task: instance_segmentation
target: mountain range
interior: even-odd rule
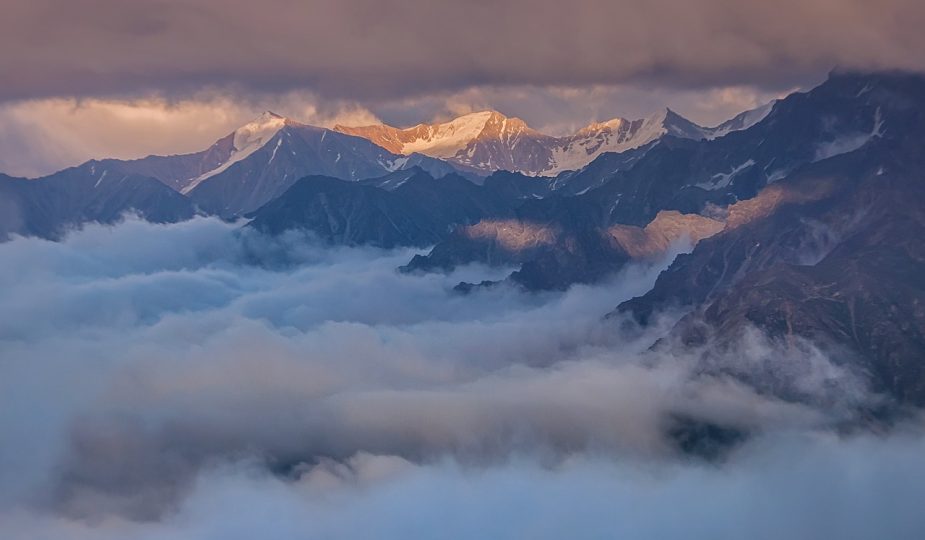
[[[504,170],[532,175],[553,176],[565,171],[580,169],[602,154],[609,152],[621,152],[643,146],[665,135],[698,140],[716,138],[735,130],[744,129],[757,122],[770,111],[771,103],[757,109],[745,112],[714,128],[700,127],[667,108],[645,119],[633,120],[618,118],[590,124],[571,135],[556,137],[544,134],[531,128],[520,118],[509,118],[496,111],[484,111],[468,114],[444,123],[421,124],[405,129],[384,125],[374,125],[358,127],[334,126],[336,131],[365,138],[394,153],[406,155],[418,153],[447,160],[461,169],[483,174]]]
[[[579,172],[549,182],[546,195],[525,198],[510,217],[504,216],[457,228],[427,254],[416,256],[405,269],[411,271],[443,270],[474,261],[520,266],[508,280],[531,290],[567,287],[573,283],[598,281],[631,261],[655,257],[681,237],[695,244],[690,255],[679,255],[649,293],[620,305],[613,315],[618,321],[626,314],[642,326],[651,324],[657,314],[680,309],[686,314],[659,346],[704,350],[703,366],[730,371],[728,362],[713,359],[726,347],[733,347],[750,329],[757,328],[770,339],[792,348],[806,342],[817,345],[883,395],[901,404],[925,405],[925,252],[925,185],[921,179],[924,162],[918,144],[925,139],[925,78],[903,73],[860,74],[836,73],[818,88],[781,99],[757,125],[717,138],[696,140],[666,136],[641,151],[603,155]],[[768,392],[794,399],[809,398],[778,384],[776,359],[770,355],[762,366],[745,365],[731,373]],[[577,194],[563,193],[566,185],[576,182],[585,187]],[[480,285],[460,284],[460,291],[476,291]]]
[[[12,177],[0,174],[0,242],[14,235],[35,236],[57,240],[70,228],[89,222],[112,223],[120,219],[128,212],[135,213],[153,222],[174,222],[192,218],[197,212],[195,205],[188,198],[154,178],[136,174],[116,172],[105,168],[97,168],[96,163],[89,163],[37,180]]]
[[[455,173],[478,184],[493,172],[506,170],[548,174],[566,167],[581,168],[599,155],[624,155],[611,152],[643,147],[664,136],[711,138],[749,126],[766,114],[767,107],[744,113],[714,129],[701,128],[667,109],[644,120],[629,121],[618,119],[590,125],[571,137],[557,138],[538,133],[516,118],[509,119],[494,111],[466,115],[444,124],[422,125],[403,130],[384,125],[355,128],[336,126],[333,130],[304,124],[268,111],[197,153],[125,160],[111,159],[94,160],[30,181],[29,188],[9,177],[0,177],[6,197],[7,215],[0,223],[0,238],[13,234],[36,234],[54,239],[68,228],[87,221],[111,222],[128,210],[153,219],[188,216],[197,213],[231,218],[247,215],[279,196],[303,177],[320,175],[354,182],[414,168],[424,170],[436,178]],[[574,171],[559,173],[557,185],[575,193],[580,182],[567,181]],[[67,206],[59,200],[67,189],[80,191],[79,196],[67,195]],[[19,195],[24,189],[30,194],[24,199]],[[165,205],[175,210],[164,214]]]
[[[868,380],[873,388],[899,404],[925,405],[925,190],[921,144],[925,137],[925,76],[905,73],[833,73],[825,82],[709,129],[698,126],[667,110],[646,119],[601,121],[566,137],[547,136],[495,111],[476,112],[442,124],[422,124],[405,130],[387,126],[317,128],[267,113],[196,154],[94,161],[35,180],[0,176],[0,233],[58,237],[70,226],[88,221],[112,222],[128,210],[155,221],[178,221],[199,214],[248,218],[246,226],[272,236],[293,229],[307,230],[329,244],[429,247],[402,267],[403,272],[443,271],[474,262],[516,268],[504,281],[530,291],[555,290],[606,279],[633,261],[653,261],[685,248],[647,294],[615,306],[611,318],[640,327],[651,325],[658,315],[672,311],[683,314],[656,347],[702,348],[704,370],[722,347],[754,328],[782,344],[815,343]],[[774,373],[757,377],[754,366],[733,375],[786,398],[802,399],[774,385]],[[473,295],[493,283],[460,283],[456,290]]]

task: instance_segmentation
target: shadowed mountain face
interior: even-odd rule
[[[452,167],[438,160],[421,155],[397,156],[366,140],[319,128],[286,122],[265,142],[245,157],[206,177],[198,179],[184,190],[194,202],[208,212],[223,216],[240,215],[253,211],[282,194],[299,179],[311,175],[321,175],[353,181],[380,176],[389,172],[419,166],[441,176],[455,171]]]
[[[925,249],[925,187],[921,171],[925,162],[915,153],[901,155],[882,148],[875,147],[823,162],[763,192],[755,199],[732,206],[739,224],[699,244],[690,255],[680,256],[648,294],[619,305],[644,325],[657,312],[675,305],[694,310],[677,325],[671,340],[682,347],[732,343],[751,326],[784,343],[802,337],[828,350],[832,357],[848,361],[874,382],[874,388],[906,404],[925,405]],[[882,165],[888,155],[890,166]]]
[[[531,212],[548,210],[537,198],[549,189],[544,184],[515,173],[499,173],[488,178],[483,185],[476,185],[457,175],[450,175],[437,179],[417,168],[359,182],[347,182],[328,177],[316,176],[302,179],[281,196],[252,214],[250,226],[267,233],[278,234],[288,230],[308,231],[332,244],[358,245],[365,244],[382,247],[438,245],[427,258],[418,256],[402,269],[409,271],[444,270],[456,265],[480,262],[492,265],[524,265],[511,277],[529,289],[559,288],[563,284],[594,281],[603,278],[631,260],[658,260],[677,244],[710,236],[722,228],[722,222],[699,215],[685,215],[672,211],[661,212],[647,227],[616,225],[602,230],[597,228],[594,221],[570,221],[563,218],[571,212],[568,204],[579,202],[575,197],[558,197],[563,203],[555,226],[532,225],[541,221],[536,213],[532,219],[522,219]],[[428,266],[435,261],[441,261],[442,266]]]
[[[639,323],[647,324],[656,313],[673,306],[689,310],[666,342],[667,346],[684,347],[705,346],[705,365],[710,365],[712,357],[753,327],[785,345],[798,348],[802,338],[822,347],[832,356],[866,377],[875,389],[903,404],[925,405],[925,246],[925,163],[917,143],[925,136],[925,81],[919,78],[897,75],[872,78],[849,76],[837,77],[828,83],[856,96],[862,107],[875,108],[875,135],[864,140],[848,137],[838,142],[843,153],[831,156],[833,145],[823,143],[820,159],[761,191],[756,197],[728,206],[725,231],[699,243],[690,255],[680,255],[648,294],[621,304],[617,312],[632,314]],[[773,388],[773,379],[754,372],[753,365],[736,374]],[[774,369],[770,357],[766,369]]]
[[[89,162],[101,171],[109,170],[115,173],[143,175],[157,179],[178,192],[187,187],[192,180],[218,168],[228,161],[235,152],[234,143],[235,134],[232,133],[217,141],[207,149],[198,153],[168,156],[149,156],[134,160],[127,160],[107,159]]]
[[[252,211],[280,195],[300,178],[310,175],[324,175],[353,181],[373,177],[417,166],[427,170],[438,177],[457,171],[445,162],[419,154],[404,156],[393,154],[361,138],[298,123],[267,111],[253,121],[214,143],[210,148],[198,153],[172,156],[152,156],[135,160],[95,160],[68,170],[68,178],[74,178],[81,172],[88,176],[79,182],[95,182],[98,174],[155,178],[174,190],[187,196],[205,213],[228,217],[238,216]]]
[[[511,215],[515,200],[489,187],[479,186],[457,175],[450,175],[436,179],[418,167],[379,178],[357,183],[321,176],[308,177],[301,180],[279,197],[255,212],[250,226],[274,235],[289,230],[308,230],[329,243],[351,245],[365,244],[388,248],[399,246],[427,246],[444,239],[456,226],[475,223],[489,216]]]
[[[0,175],[0,239],[6,239],[12,234],[57,239],[69,229],[87,222],[114,223],[126,212],[134,212],[153,222],[175,222],[191,218],[195,213],[194,205],[185,197],[153,178],[126,174],[111,174],[104,170],[100,170],[91,162],[80,167],[66,170],[47,177],[33,180],[19,179]]]

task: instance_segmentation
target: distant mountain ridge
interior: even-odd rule
[[[31,180],[0,175],[0,241],[7,240],[11,235],[34,236],[57,240],[70,229],[88,222],[114,223],[128,213],[135,213],[152,222],[175,222],[192,218],[197,212],[195,205],[186,197],[154,178],[142,175],[117,173],[98,168],[96,163],[91,162],[47,177]]]
[[[266,114],[234,133],[236,151],[218,168],[192,180],[182,191],[207,212],[223,216],[242,215],[255,210],[279,196],[300,179],[307,176],[320,175],[351,181],[357,181],[417,166],[441,176],[455,172],[455,168],[440,160],[418,154],[406,156],[397,155],[362,138],[343,134],[332,130],[303,124],[271,114]]]
[[[532,129],[521,119],[507,117],[496,111],[487,110],[468,114],[443,123],[421,124],[404,129],[383,124],[355,127],[336,125],[333,130],[348,134],[363,137],[396,154],[419,153],[446,160],[462,168],[485,174],[502,169],[531,175],[554,176],[564,171],[581,169],[605,152],[621,152],[641,147],[666,135],[697,140],[715,138],[736,130],[746,129],[763,118],[770,111],[771,103],[752,111],[748,111],[714,128],[704,128],[693,123],[667,108],[644,119],[630,120],[619,118],[593,123],[568,136],[554,137]]]
[[[749,122],[735,119],[713,130],[698,127],[667,109],[657,116],[641,121],[614,120],[589,126],[568,138],[550,137],[529,128],[523,121],[491,111],[467,115],[447,123],[417,126],[406,131],[384,126],[327,129],[304,124],[268,111],[196,153],[165,156],[154,155],[132,160],[109,159],[93,160],[38,179],[70,178],[77,185],[99,188],[99,178],[137,179],[120,186],[121,201],[136,200],[138,207],[126,207],[144,215],[156,215],[159,209],[143,207],[142,202],[154,200],[140,194],[136,198],[129,195],[138,178],[155,179],[186,198],[187,212],[216,215],[228,218],[253,212],[282,194],[300,178],[314,175],[357,181],[417,167],[436,177],[459,173],[474,181],[498,170],[551,174],[558,169],[582,166],[594,156],[648,144],[664,136],[703,138],[745,126],[759,115],[752,113]],[[37,229],[47,236],[66,222],[85,220],[81,212],[65,212],[66,216],[45,215]],[[568,177],[558,178],[559,186],[570,185],[563,193],[581,191],[580,182],[570,184]],[[91,196],[98,198],[108,192],[97,189]],[[11,227],[7,229],[30,231],[31,227]],[[86,220],[99,218],[91,211]],[[42,185],[57,185],[56,180]],[[44,193],[44,189],[27,192]]]
[[[268,111],[219,140],[205,150],[189,154],[166,156],[152,156],[131,160],[106,159],[89,161],[80,166],[67,169],[42,178],[52,178],[66,173],[71,176],[81,172],[92,176],[91,171],[112,176],[154,178],[186,197],[202,212],[227,217],[241,215],[255,210],[281,194],[301,178],[310,175],[322,175],[355,181],[417,166],[439,177],[457,171],[454,167],[440,160],[419,154],[396,155],[364,139],[301,123]]]

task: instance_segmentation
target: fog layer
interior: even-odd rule
[[[448,275],[407,275],[395,272],[414,252],[328,247],[296,233],[273,241],[210,218],[163,226],[130,219],[114,227],[89,226],[58,243],[22,238],[0,245],[0,518],[4,538],[306,538],[639,537],[815,538],[820,536],[913,538],[925,529],[915,504],[925,494],[921,439],[910,425],[891,437],[839,436],[830,429],[847,406],[869,398],[862,382],[807,345],[799,353],[778,351],[755,334],[746,338],[727,361],[738,368],[773,359],[776,376],[812,398],[793,404],[762,394],[731,378],[699,374],[695,356],[654,354],[647,349],[678,315],[665,313],[663,323],[640,335],[601,317],[622,300],[646,291],[665,264],[629,268],[599,286],[577,286],[564,293],[532,295],[504,286],[464,296],[451,292],[456,282],[502,278],[510,269],[465,268]],[[722,460],[707,462],[682,451],[674,434],[684,420],[722,426],[751,436]]]

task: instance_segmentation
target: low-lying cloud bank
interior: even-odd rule
[[[629,336],[601,317],[621,300],[648,290],[661,267],[628,269],[606,284],[539,296],[501,287],[462,297],[451,292],[457,282],[503,277],[508,269],[464,268],[451,275],[408,276],[395,271],[413,252],[323,247],[297,234],[273,241],[210,218],[163,226],[130,219],[114,227],[90,226],[59,243],[18,238],[0,248],[0,427],[0,531],[5,538],[183,538],[614,537],[871,537],[911,538],[925,532],[915,504],[924,494],[923,440],[910,427],[889,438],[839,437],[827,430],[849,404],[866,400],[863,385],[812,350],[791,359],[755,337],[745,340],[730,363],[772,357],[801,392],[820,395],[817,406],[782,402],[728,378],[697,375],[693,358],[666,357],[646,352],[654,335]],[[684,417],[755,435],[720,465],[707,465],[680,453],[672,434]]]
[[[180,508],[157,522],[133,522],[118,518],[90,521],[17,509],[3,515],[7,539],[211,539],[215,540],[309,538],[388,539],[421,538],[467,539],[476,538],[620,538],[813,539],[820,538],[867,539],[873,538],[918,539],[925,531],[920,506],[925,487],[921,456],[925,448],[921,438],[839,440],[828,437],[812,439],[794,437],[756,443],[744,456],[720,469],[702,465],[669,464],[654,471],[607,460],[579,458],[552,469],[521,461],[485,470],[467,470],[451,464],[415,465],[396,457],[360,455],[343,465],[324,464],[295,481],[282,480],[246,464],[216,468],[202,474]]]

